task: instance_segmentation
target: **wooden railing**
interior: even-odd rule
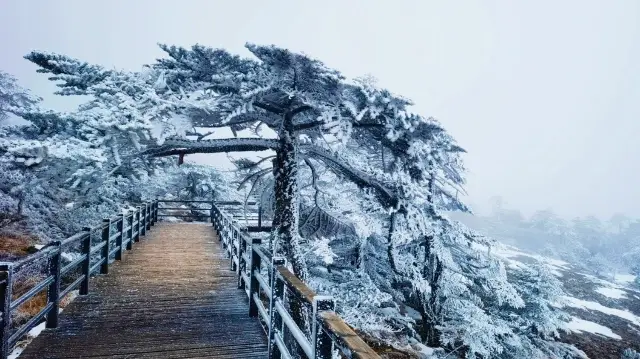
[[[211,213],[213,206],[213,201],[193,200],[157,200],[158,206],[158,217],[171,217],[196,220],[202,220],[206,221],[210,220]],[[175,207],[181,204],[189,205],[189,207]],[[158,204],[164,204],[161,206]],[[173,212],[166,212],[171,211]]]
[[[372,359],[380,357],[334,312],[335,303],[332,297],[318,295],[286,268],[286,262],[283,258],[273,257],[261,244],[261,239],[249,237],[249,232],[267,232],[271,227],[262,225],[262,213],[257,203],[158,200],[143,204],[136,209],[111,218],[104,219],[101,225],[85,229],[81,232],[62,241],[52,242],[37,252],[15,262],[0,262],[0,310],[2,315],[0,325],[0,359],[6,359],[10,350],[19,339],[44,320],[48,329],[57,327],[61,299],[78,287],[80,296],[89,293],[89,278],[95,274],[108,274],[110,262],[122,259],[123,252],[130,249],[158,221],[158,217],[192,217],[198,219],[205,218],[204,210],[217,232],[230,261],[230,269],[237,273],[238,287],[244,291],[249,299],[248,314],[260,320],[268,337],[270,359],[291,358],[293,350],[310,359],[330,359],[335,348],[346,358]],[[25,323],[16,328],[12,328],[11,317],[18,308],[46,290],[47,296],[46,304],[39,312]],[[21,271],[38,266],[46,262],[42,280],[17,297],[13,295],[17,274]],[[230,213],[242,214],[242,218],[246,218],[246,209],[236,210],[240,205],[252,207],[258,211],[249,219],[258,221],[257,227],[251,224],[242,226]],[[159,207],[159,203],[181,203],[196,205],[196,208],[170,207]],[[62,266],[62,253],[81,253]],[[189,210],[190,214],[158,214],[165,210]],[[200,204],[211,204],[203,209]]]
[[[102,223],[95,227],[86,227],[81,232],[62,241],[54,241],[33,254],[14,262],[0,262],[0,314],[2,315],[0,325],[0,359],[7,359],[10,350],[19,339],[44,320],[48,329],[58,327],[58,317],[61,299],[77,288],[81,296],[89,293],[89,279],[94,274],[108,274],[109,264],[113,261],[122,259],[123,251],[132,249],[133,243],[139,241],[140,237],[145,236],[158,219],[158,201],[140,204],[136,209],[114,217],[104,219]],[[25,323],[12,329],[12,316],[18,308],[31,300],[46,289],[46,303],[42,309]],[[25,292],[15,297],[13,292],[20,272],[31,270],[45,277]],[[62,266],[62,255],[67,252],[78,254],[68,263]]]
[[[249,315],[259,318],[268,337],[269,359],[292,358],[293,350],[310,359],[330,359],[335,348],[339,350],[343,357],[363,359],[381,358],[334,312],[335,304],[333,297],[318,295],[310,288],[287,269],[285,259],[271,256],[261,244],[261,238],[251,238],[246,227],[242,227],[239,222],[215,204],[212,210],[212,221],[230,261],[230,269],[237,273],[238,287],[244,291],[249,299]]]

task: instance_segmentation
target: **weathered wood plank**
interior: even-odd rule
[[[335,312],[329,311],[323,311],[320,315],[323,320],[325,328],[329,330],[329,334],[343,346],[343,348],[351,352],[350,358],[359,359],[380,359],[380,356],[371,349],[339,316]]]
[[[46,330],[31,343],[21,355],[20,359],[87,358],[99,359],[162,358],[174,359],[199,358],[265,358],[267,348],[265,335],[258,321],[248,315],[248,300],[237,287],[235,274],[229,270],[228,262],[210,224],[171,224],[159,222],[131,251],[123,252],[123,260],[112,265],[108,275],[92,278],[89,295],[79,297],[61,313],[58,328]]]

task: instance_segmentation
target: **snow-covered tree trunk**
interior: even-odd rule
[[[307,272],[300,248],[300,236],[298,230],[299,225],[298,206],[298,145],[293,125],[294,110],[285,114],[282,126],[279,135],[279,146],[277,150],[273,168],[275,183],[275,210],[273,224],[275,231],[275,248],[283,254],[291,264],[294,273],[304,281],[307,277]]]

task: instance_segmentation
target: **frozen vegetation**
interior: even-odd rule
[[[166,55],[139,72],[116,71],[58,54],[34,51],[24,56],[60,86],[57,94],[89,98],[75,111],[66,114],[46,109],[6,73],[0,76],[0,115],[11,114],[25,119],[26,125],[0,127],[0,222],[5,235],[30,234],[43,242],[64,237],[126,205],[159,197],[190,199],[258,199],[275,229],[265,242],[274,253],[285,256],[294,273],[318,291],[336,297],[340,314],[370,341],[412,357],[453,358],[585,358],[585,353],[563,338],[566,333],[587,331],[615,340],[623,337],[612,329],[569,312],[570,308],[594,311],[621,318],[637,327],[639,318],[632,312],[571,296],[562,288],[574,260],[584,248],[574,243],[552,248],[552,255],[526,248],[527,252],[497,241],[511,235],[496,236],[466,225],[451,213],[469,213],[469,208],[459,200],[465,184],[464,151],[437,119],[412,112],[411,101],[378,86],[373,78],[348,79],[319,61],[278,47],[247,44],[252,58],[243,58],[226,51],[197,45],[190,48],[161,45]],[[189,154],[243,152],[254,157],[233,160],[237,170],[231,175],[183,161]],[[576,222],[576,239],[589,235],[588,260],[599,265],[613,256],[599,240],[593,221]],[[611,299],[629,297],[613,284],[592,291]],[[621,257],[635,273],[640,244]],[[561,227],[547,217],[539,216],[538,225]],[[234,137],[216,138],[216,130],[230,129]]]

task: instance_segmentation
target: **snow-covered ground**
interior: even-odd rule
[[[576,317],[572,317],[570,322],[567,325],[567,329],[579,333],[586,332],[603,335],[610,338],[617,340],[623,339],[618,335],[616,334],[609,328],[593,322],[581,319]]]
[[[624,310],[608,307],[594,301],[590,301],[578,299],[579,298],[565,296],[564,299],[566,299],[567,303],[566,305],[572,307],[587,310],[597,311],[605,314],[618,317],[628,321],[632,324],[637,325],[640,329],[640,317],[636,315],[628,310]]]
[[[626,292],[620,289],[608,287],[601,287],[595,290],[597,292],[607,297],[615,299],[621,299],[626,297]]]
[[[568,332],[563,337],[589,354],[591,358],[619,358],[619,353],[626,348],[634,348],[640,351],[640,289],[634,286],[635,276],[628,274],[612,274],[605,279],[589,274],[580,272],[569,263],[560,260],[526,252],[509,245],[499,243],[491,249],[491,254],[503,260],[507,268],[519,268],[535,262],[546,264],[551,271],[563,284],[566,294],[561,305],[572,317],[566,328]]]

